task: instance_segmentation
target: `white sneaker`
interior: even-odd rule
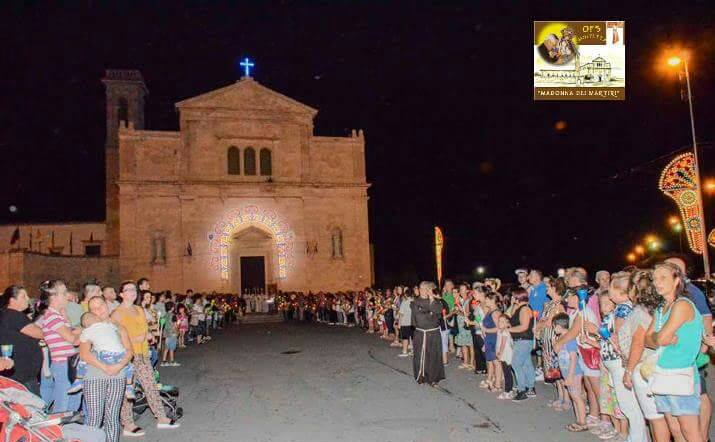
[[[497,396],[498,399],[503,400],[507,400],[512,399],[511,392],[503,392]]]
[[[181,365],[181,364],[177,362],[171,362],[171,366],[176,367],[182,366]]]
[[[407,357],[411,356],[407,353],[402,353],[398,354],[398,357],[404,358]]]
[[[174,420],[171,420],[167,423],[157,423],[157,429],[174,429],[180,427],[180,424],[178,423]]]

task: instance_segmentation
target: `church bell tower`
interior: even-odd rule
[[[103,255],[119,255],[119,191],[117,183],[119,175],[119,124],[130,125],[137,129],[144,129],[144,99],[148,92],[141,73],[137,70],[111,70],[106,70],[105,76],[102,80],[106,91],[106,129],[105,152],[106,187],[106,225],[107,231]]]

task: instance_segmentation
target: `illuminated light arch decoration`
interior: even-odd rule
[[[666,166],[661,175],[659,182],[660,190],[675,201],[679,208],[689,245],[692,251],[699,254],[703,252],[703,236],[700,211],[698,205],[698,191],[694,159],[693,153],[686,153],[677,156]]]
[[[229,249],[231,242],[231,237],[235,232],[251,226],[261,227],[271,233],[276,244],[278,259],[278,279],[285,279],[293,266],[294,234],[285,221],[278,217],[274,211],[261,208],[255,205],[248,205],[243,207],[229,210],[220,221],[216,223],[213,230],[208,234],[211,268],[220,272],[221,279],[227,281],[229,277]]]

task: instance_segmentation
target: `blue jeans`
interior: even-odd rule
[[[41,372],[40,379],[40,395],[43,401],[47,404],[51,404],[53,398],[52,397],[54,389],[54,382],[52,376],[46,377]]]
[[[535,380],[535,372],[531,356],[531,352],[533,348],[533,341],[531,340],[520,339],[513,342],[513,353],[512,366],[516,379],[516,387],[517,391],[523,391],[534,388]]]
[[[52,395],[52,399],[53,403],[52,408],[53,413],[68,411],[78,411],[81,403],[81,393],[70,395],[67,392],[71,385],[68,378],[68,365],[66,361],[61,362],[52,362],[50,368],[54,383],[54,387]]]

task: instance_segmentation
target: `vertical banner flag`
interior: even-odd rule
[[[435,251],[437,274],[437,281],[439,286],[441,287],[442,275],[442,253],[444,241],[443,235],[441,229],[435,225]]]

